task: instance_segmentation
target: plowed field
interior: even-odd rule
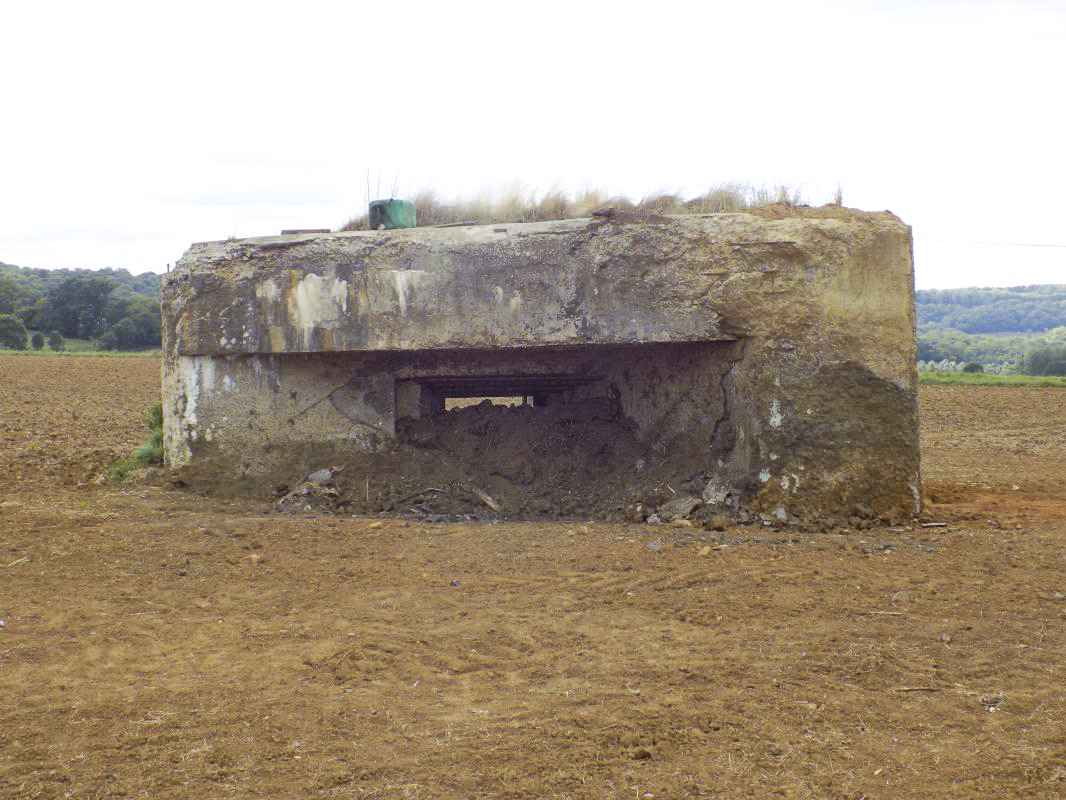
[[[0,357],[0,746],[0,798],[176,797],[939,798],[1066,797],[1066,390],[927,387],[921,393],[928,520],[948,526],[799,534],[746,525],[721,532],[603,523],[441,524],[272,513],[266,504],[228,504],[169,489],[163,481],[105,485],[93,479],[141,439],[140,417],[159,391],[156,359]]]

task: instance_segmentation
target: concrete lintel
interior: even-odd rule
[[[556,222],[265,237],[194,245],[165,280],[164,321],[169,346],[180,355],[210,355],[524,347],[655,342],[727,341],[773,321],[750,319],[751,297],[760,296],[758,313],[773,317],[785,294],[794,304],[813,271],[825,272],[833,263],[824,258],[827,240],[856,234],[909,236],[906,227],[885,214],[836,219],[765,219],[753,214],[725,214],[623,222],[594,219]]]

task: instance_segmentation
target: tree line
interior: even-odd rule
[[[1066,285],[1049,284],[1001,288],[972,288],[941,290],[921,290],[916,293],[919,362],[964,365],[989,371],[1038,375],[1058,375],[1066,373]]]
[[[150,272],[135,276],[126,270],[51,270],[26,268],[0,263],[0,345],[20,349],[47,344],[54,349],[61,349],[63,338],[90,339],[102,350],[132,350],[160,347],[159,275]]]
[[[1059,327],[1034,335],[1003,335],[999,336],[967,334],[952,330],[918,333],[918,357],[920,368],[941,369],[948,364],[952,371],[960,371],[964,365],[980,365],[980,371],[1004,374],[1061,375],[1066,348],[1066,327]]]

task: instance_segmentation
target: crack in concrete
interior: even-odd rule
[[[335,387],[322,397],[316,400],[295,413],[288,421],[292,424],[299,418],[310,412],[315,408],[328,400],[339,415],[347,419],[351,424],[349,428],[349,435],[354,428],[361,426],[367,428],[376,433],[382,434],[386,433],[386,428],[381,425],[354,418],[340,409],[334,399],[334,395],[353,384],[354,379],[350,377],[347,381]]]
[[[711,450],[715,449],[720,443],[720,427],[732,417],[734,399],[726,384],[729,379],[733,374],[737,364],[745,358],[748,340],[741,338],[738,342],[741,353],[734,359],[729,359],[729,368],[723,372],[719,382],[723,400],[723,407],[722,414],[715,423],[710,440]]]
[[[352,379],[348,379],[343,383],[337,386],[325,395],[295,413],[288,421],[292,422],[308,413],[316,407],[327,400],[332,401],[333,395],[350,384]]]

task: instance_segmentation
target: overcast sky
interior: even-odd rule
[[[270,234],[287,227],[337,227],[364,210],[367,171],[385,196],[430,187],[445,195],[463,195],[518,180],[532,189],[595,187],[637,198],[662,189],[692,195],[722,181],[792,184],[819,205],[841,184],[846,206],[893,211],[914,228],[918,288],[1066,282],[1066,173],[1063,84],[1066,73],[1066,0],[1040,2],[830,1],[746,2],[403,2],[67,2],[0,0],[0,261],[31,267],[125,267],[133,272],[162,271],[193,241]]]

